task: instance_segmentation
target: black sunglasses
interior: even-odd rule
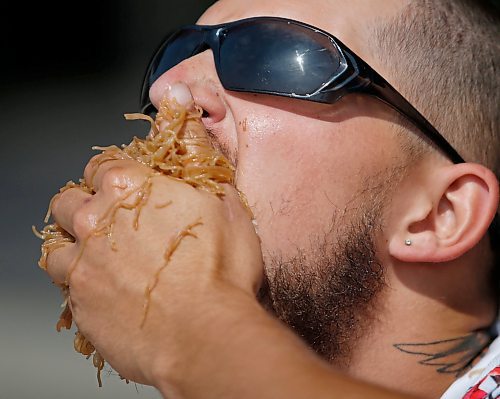
[[[384,102],[404,116],[417,127],[455,163],[466,162],[447,141],[417,110],[382,77],[365,62],[336,38],[322,30],[298,21],[274,17],[256,17],[213,26],[192,25],[180,28],[163,43],[150,62],[143,83],[141,95],[141,108],[143,113],[151,113],[154,109],[149,100],[149,88],[163,73],[183,61],[208,49],[213,51],[217,73],[224,88],[233,91],[276,95],[322,103],[333,104],[348,93],[361,93],[373,96]]]

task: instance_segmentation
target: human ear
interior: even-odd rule
[[[389,222],[390,230],[388,240],[390,255],[403,262],[446,262],[458,258],[471,249],[484,237],[498,209],[499,199],[499,182],[491,170],[479,164],[464,163],[438,167],[434,170],[419,177],[414,184],[405,184],[402,191],[396,196],[393,206],[399,207],[397,211],[391,214]]]

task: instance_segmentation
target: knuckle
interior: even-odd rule
[[[50,205],[50,212],[55,216],[59,215],[61,210],[61,204],[62,198],[64,193],[59,193],[55,195],[54,196]]]
[[[126,172],[126,168],[119,166],[113,166],[104,172],[101,179],[101,184],[102,188],[106,189],[115,188],[122,188],[122,189],[127,187],[129,182],[125,176]]]
[[[86,169],[90,167],[93,167],[97,165],[103,156],[103,154],[102,153],[94,155],[90,158],[87,164]]]
[[[84,172],[84,178],[88,184],[92,183],[88,180],[91,180],[93,176],[92,176],[99,163],[102,158],[102,154],[99,154],[95,155],[90,159],[85,167]]]
[[[72,218],[73,230],[77,238],[81,239],[87,237],[91,233],[93,224],[92,222],[94,218],[92,216],[85,207],[76,210],[73,214]]]

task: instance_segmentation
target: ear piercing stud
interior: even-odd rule
[[[406,246],[410,246],[412,243],[413,242],[409,239],[406,239],[404,242]]]

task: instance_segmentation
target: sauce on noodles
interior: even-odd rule
[[[150,131],[145,139],[134,137],[131,144],[120,146],[92,147],[103,152],[95,161],[98,165],[114,160],[135,160],[151,168],[151,173],[143,185],[117,201],[101,216],[97,224],[88,237],[82,240],[79,252],[70,266],[66,282],[60,286],[64,298],[63,309],[56,326],[57,332],[63,328],[70,329],[72,325],[72,316],[69,304],[69,287],[68,282],[84,251],[88,240],[100,236],[106,235],[113,250],[118,250],[113,237],[113,228],[118,210],[123,209],[135,212],[132,228],[138,230],[141,211],[148,201],[152,186],[152,176],[166,175],[218,196],[224,196],[224,183],[234,184],[234,168],[224,156],[212,147],[201,119],[202,110],[196,106],[187,108],[178,104],[175,99],[170,101],[164,98],[161,103],[155,120],[144,114],[124,114],[127,120],[147,120],[151,125]],[[55,223],[49,224],[53,198],[50,203],[45,220],[46,226],[39,232],[33,227],[34,233],[44,241],[41,247],[41,256],[38,263],[42,269],[47,270],[47,257],[53,251],[75,241],[71,235]],[[188,236],[197,237],[193,230],[203,222],[197,219],[179,232],[165,249],[163,266],[158,269],[145,289],[144,310],[141,328],[147,320],[151,294],[157,285],[160,273],[166,268],[174,252],[184,238]],[[102,386],[101,371],[104,367],[105,360],[92,344],[78,329],[74,341],[75,350],[88,358],[92,357],[94,366],[97,370],[98,385]],[[60,191],[76,188],[95,195],[94,187],[89,187],[81,178],[78,183],[70,181]],[[170,202],[156,206],[157,209],[168,207]],[[133,196],[134,202],[126,201]],[[243,196],[242,201],[247,205]]]

